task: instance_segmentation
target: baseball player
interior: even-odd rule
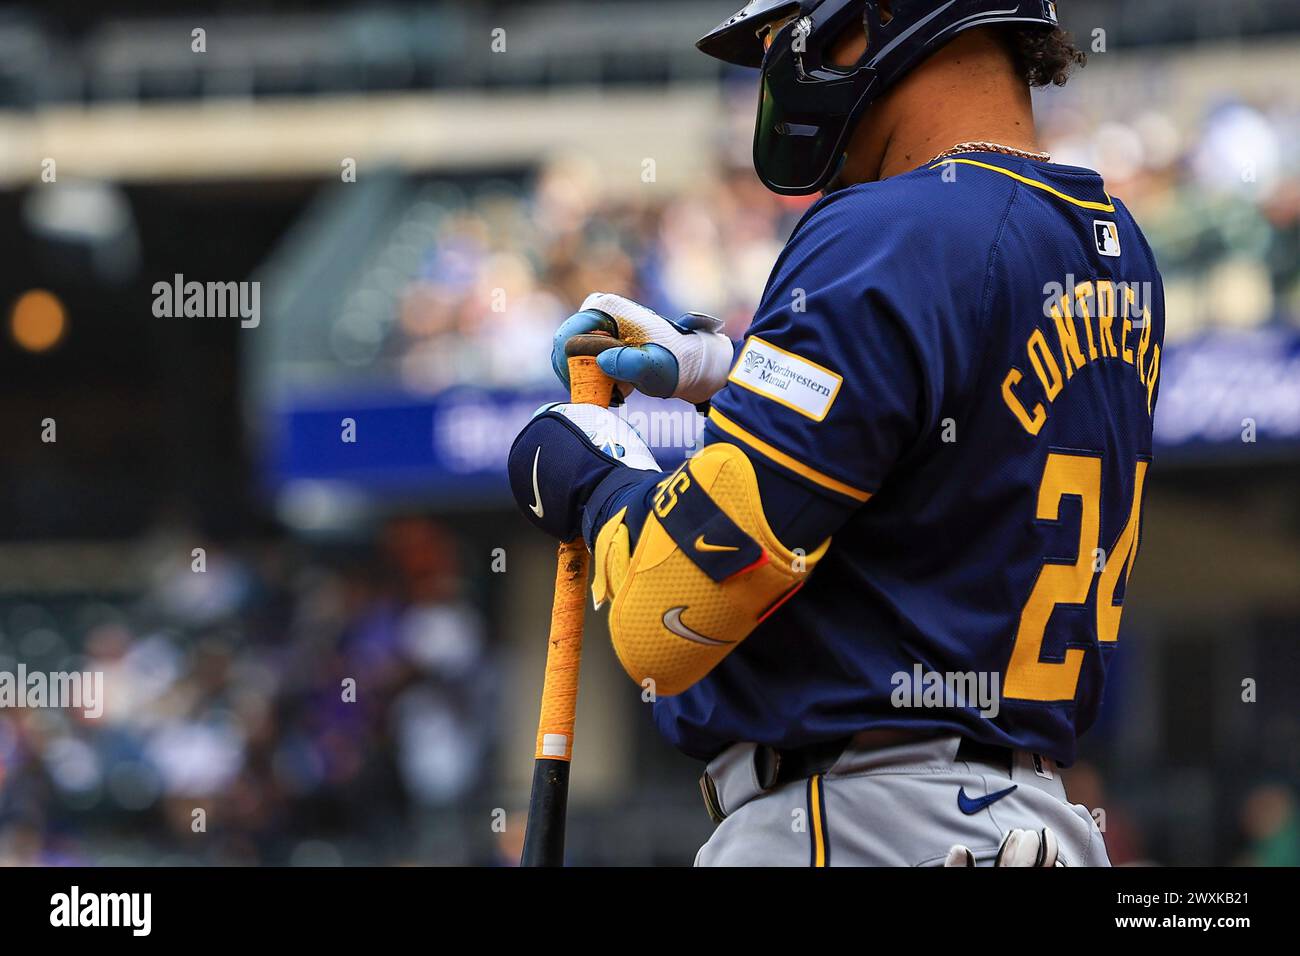
[[[706,315],[670,320],[615,294],[593,294],[556,335],[555,365],[563,379],[563,343],[575,334],[600,330],[620,340],[597,361],[624,389],[686,399],[708,414],[703,448],[668,475],[622,418],[596,406],[554,405],[537,414],[515,441],[510,456],[511,486],[527,518],[561,540],[583,534],[593,554],[595,601],[608,604],[611,641],[628,675],[655,695],[654,722],[672,744],[707,763],[701,789],[717,828],[697,857],[697,865],[1108,865],[1104,842],[1087,809],[1068,803],[1060,771],[1076,759],[1076,740],[1096,718],[1138,547],[1165,322],[1162,284],[1150,248],[1131,216],[1092,170],[1054,164],[1035,139],[1030,87],[1062,83],[1081,56],[1057,25],[1055,4],[1041,0],[755,0],[698,42],[704,53],[762,71],[754,159],[759,178],[778,194],[823,194],[797,225],[775,266],[750,329],[734,347]]]

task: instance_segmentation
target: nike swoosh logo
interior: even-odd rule
[[[544,509],[540,497],[540,493],[538,483],[538,464],[540,455],[541,447],[539,446],[535,454],[532,470],[532,483],[534,498],[534,502],[528,507],[539,519],[544,517]]]
[[[702,552],[731,552],[740,551],[739,547],[710,544],[706,542],[703,533],[695,539],[694,544],[695,549]]]
[[[979,798],[972,799],[966,795],[963,788],[959,789],[958,800],[958,806],[963,814],[972,815],[981,811],[1016,790],[1018,785],[1013,785],[1005,789]]]
[[[683,605],[669,609],[663,616],[663,624],[671,632],[680,637],[705,646],[725,646],[735,642],[718,640],[702,635],[690,628],[682,622],[681,617],[687,608]]]

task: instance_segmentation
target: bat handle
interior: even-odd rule
[[[541,709],[536,740],[534,774],[522,860],[524,866],[563,866],[568,784],[576,713],[589,556],[582,537],[559,545],[557,556],[557,571]],[[607,335],[595,333],[572,337],[566,345],[571,401],[608,407],[612,399],[614,383],[597,365],[595,355],[621,343]]]
[[[557,572],[541,712],[535,754],[538,760],[553,758],[568,761],[573,739],[589,557],[585,543],[580,537],[560,545],[557,555]],[[597,365],[595,355],[619,343],[608,335],[594,333],[572,337],[565,345],[570,378],[570,401],[609,406],[614,383]]]

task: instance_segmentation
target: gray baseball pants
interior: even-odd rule
[[[1068,803],[1059,768],[1050,760],[1017,750],[1010,762],[957,759],[960,737],[945,736],[882,747],[850,744],[826,772],[763,790],[758,782],[753,744],[735,744],[709,763],[706,773],[716,794],[716,809],[726,815],[696,858],[696,866],[941,866],[952,844],[963,844],[973,852],[978,865],[990,865],[1009,829],[1050,827],[1060,841],[1060,860],[1068,866],[1110,866],[1102,835],[1086,808]]]

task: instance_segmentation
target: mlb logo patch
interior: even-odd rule
[[[1119,257],[1122,253],[1117,225],[1113,221],[1094,220],[1095,247],[1101,255],[1111,257]]]

